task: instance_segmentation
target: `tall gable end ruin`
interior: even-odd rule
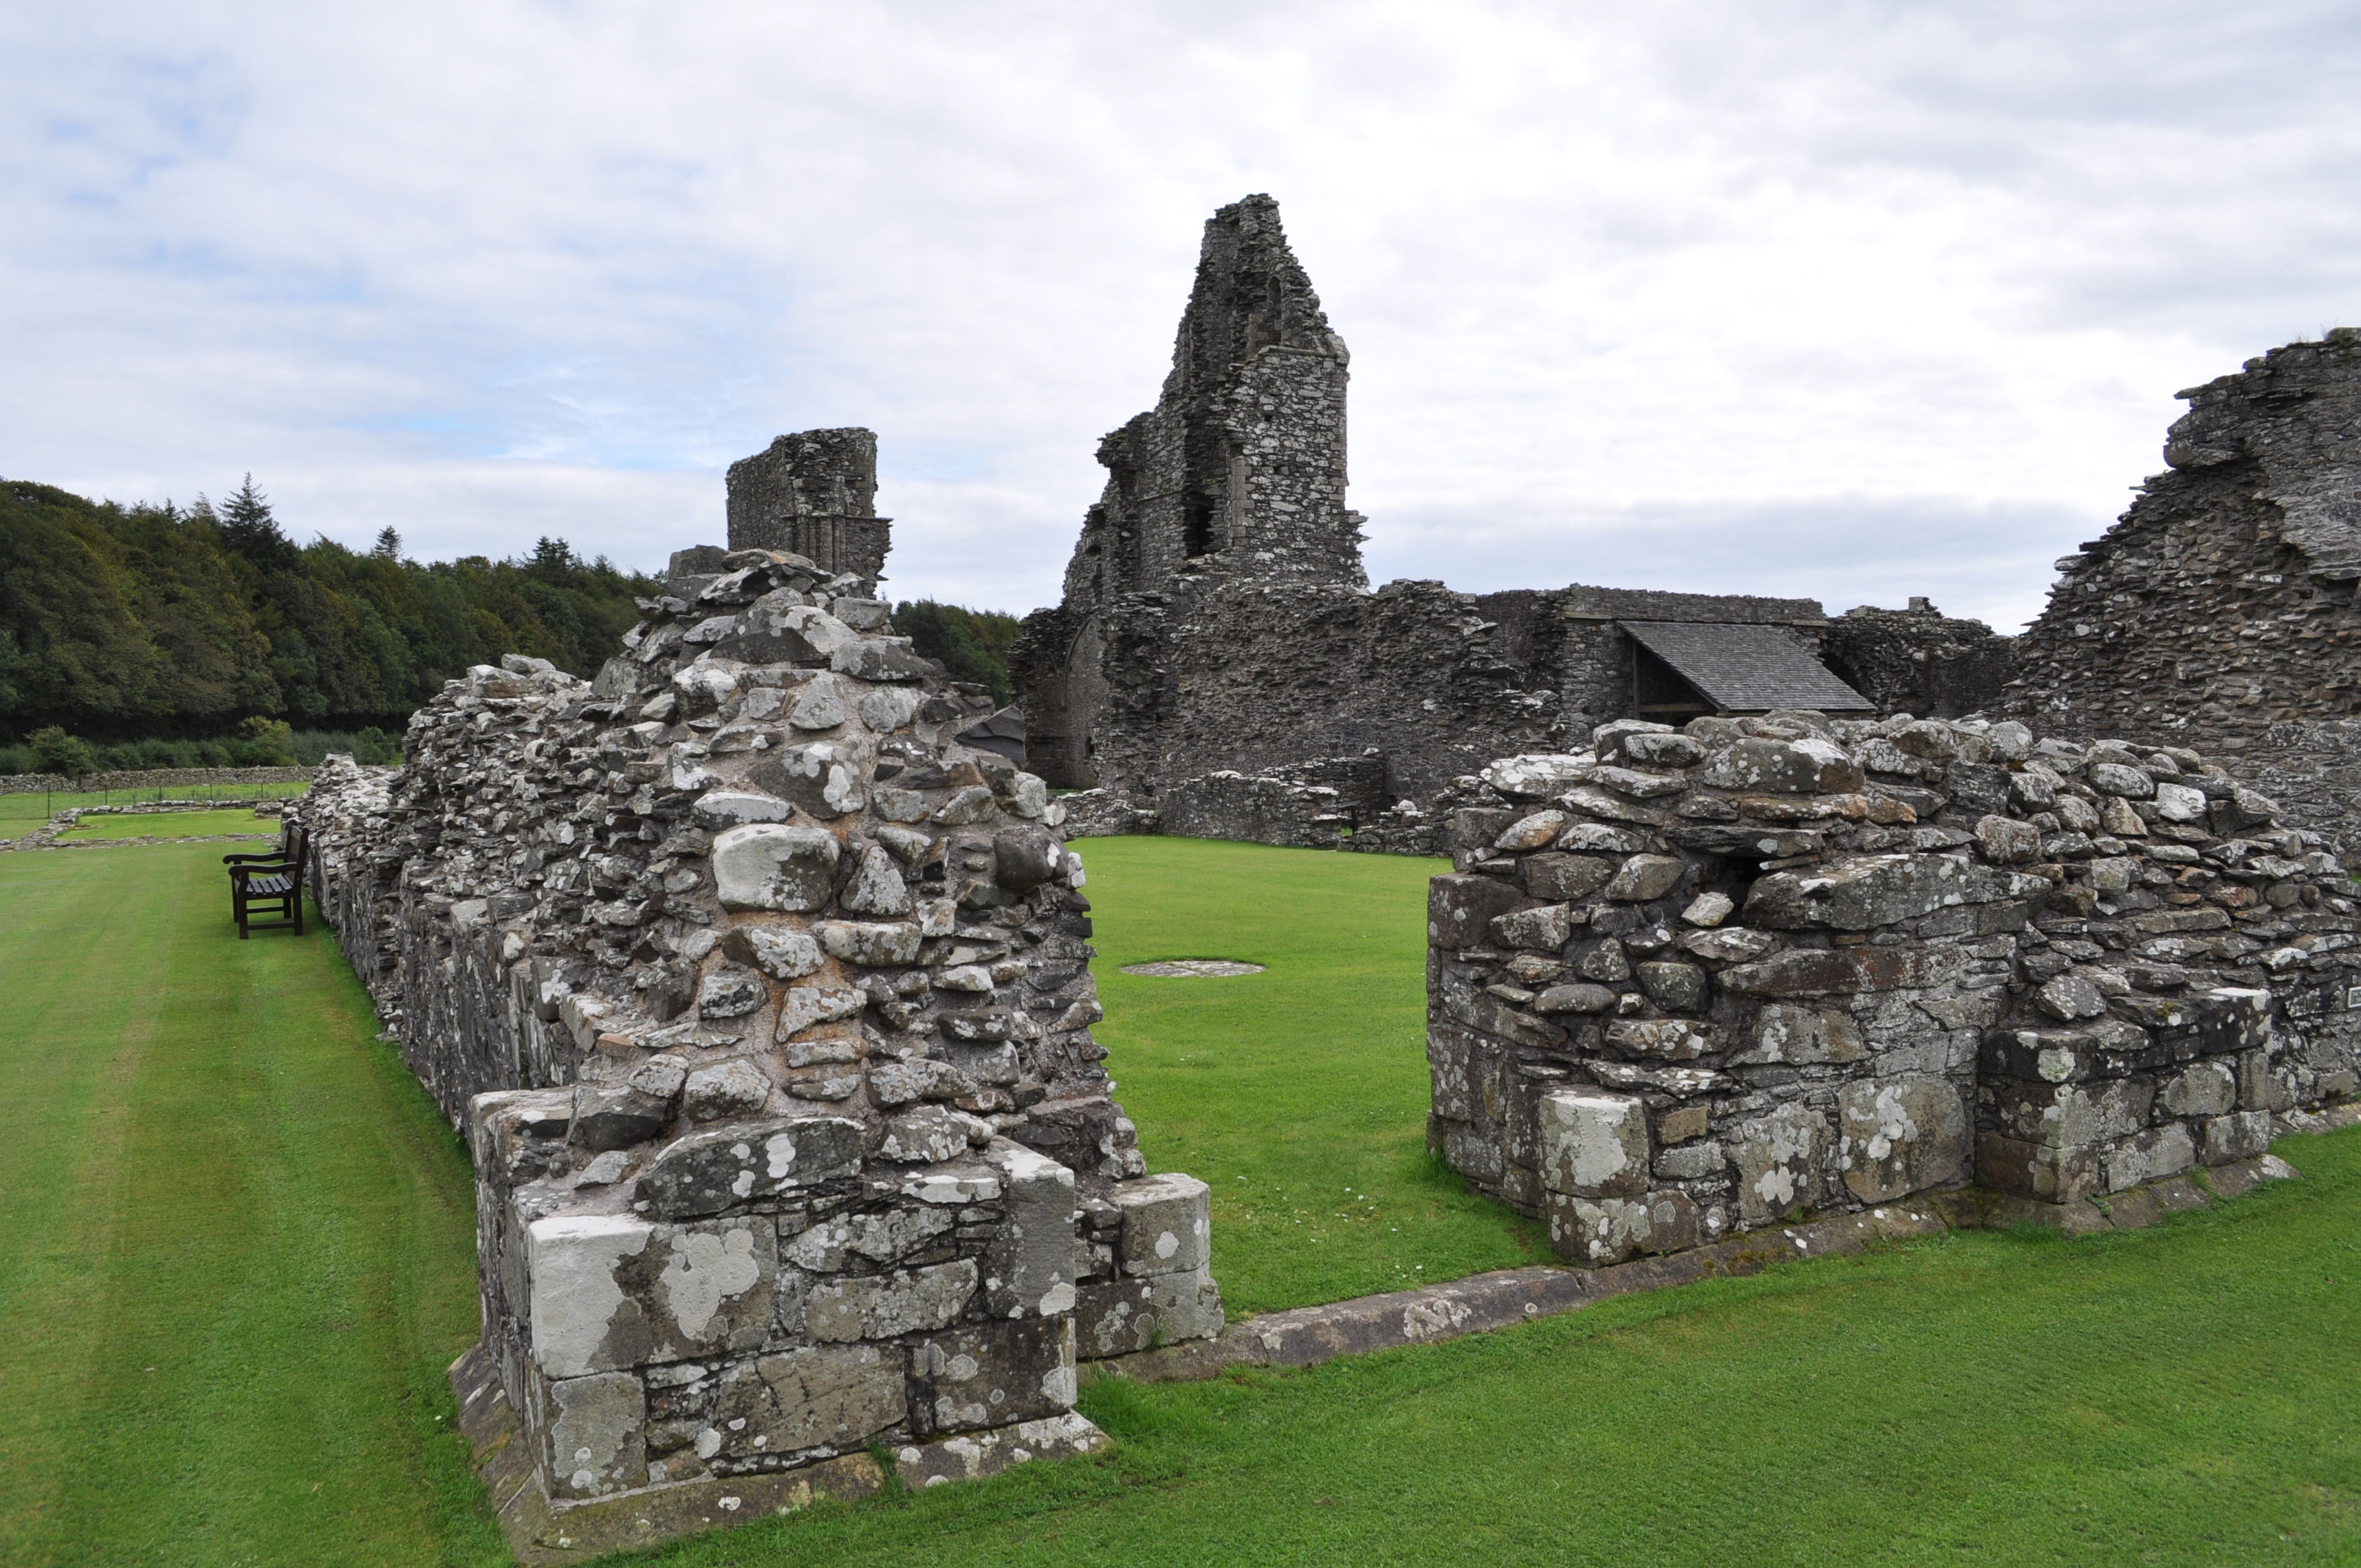
[[[1430,581],[1399,581],[1370,592],[1360,556],[1362,518],[1345,506],[1347,354],[1283,236],[1275,202],[1257,195],[1220,210],[1206,225],[1197,276],[1159,404],[1106,437],[1098,452],[1109,481],[1085,520],[1058,608],[1032,615],[1011,664],[1028,723],[1027,764],[1057,786],[1104,786],[1142,805],[1180,792],[1183,816],[1206,821],[1186,783],[1222,770],[1252,769],[1282,792],[1288,771],[1371,758],[1377,810],[1406,796],[1420,802],[1502,752],[1554,746],[1600,722],[1639,712],[1675,717],[1809,706],[1829,712],[1867,712],[1905,696],[1922,712],[1966,712],[1929,691],[1924,646],[1990,632],[1930,614],[1832,623],[1816,601],[1575,587],[1467,596]],[[1835,669],[1850,650],[1878,685],[1875,697]]]

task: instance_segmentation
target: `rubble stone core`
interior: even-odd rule
[[[474,1391],[510,1409],[529,1468],[500,1506],[520,1555],[535,1562],[645,1541],[647,1529],[702,1528],[757,1482],[782,1506],[874,1483],[867,1453],[889,1451],[913,1486],[1100,1442],[1073,1407],[1077,1362],[1220,1332],[1204,1184],[1147,1171],[1104,1069],[1082,876],[1042,781],[955,738],[991,704],[910,652],[861,578],[780,551],[726,552],[692,598],[659,598],[592,683],[521,655],[473,670],[413,718],[400,771],[330,760],[302,809],[316,849],[312,888],[416,1074],[466,1134],[476,1163],[484,1338]]]
[[[2058,1205],[2262,1155],[2279,1113],[2352,1098],[2361,1087],[2361,917],[2331,843],[2277,823],[2277,806],[2195,752],[2040,742],[2018,723],[1833,720],[1814,712],[1608,725],[1583,752],[1510,756],[1460,782],[1441,805],[1456,870],[1433,881],[1429,929],[1430,1145],[1476,1186],[1548,1223],[1555,1249],[1585,1266],[1685,1249],[1806,1213],[1860,1210],[1967,1181]]]

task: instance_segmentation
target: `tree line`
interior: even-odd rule
[[[634,599],[662,592],[660,580],[577,555],[564,540],[543,537],[524,556],[417,563],[390,527],[365,554],[324,538],[294,543],[249,476],[225,500],[188,505],[98,502],[38,482],[0,480],[0,773],[315,761],[324,747],[390,761],[410,714],[467,668],[512,652],[542,657],[577,675],[591,676],[639,616]],[[894,627],[957,679],[987,686],[1002,704],[1012,700],[1005,659],[1020,626],[1016,616],[917,599],[895,608]]]
[[[181,506],[97,502],[38,483],[0,480],[0,744],[53,727],[101,742],[255,735],[254,719],[312,730],[401,729],[412,711],[467,667],[514,651],[545,658],[577,675],[594,673],[638,616],[634,598],[661,591],[656,580],[578,556],[563,540],[542,538],[528,555],[500,562],[479,555],[425,565],[404,557],[398,533],[387,528],[365,554],[322,537],[302,546],[289,539],[250,477],[226,501]]]

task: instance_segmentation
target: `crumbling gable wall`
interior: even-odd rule
[[[1583,752],[1510,757],[1459,785],[1446,822],[1457,871],[1434,880],[1430,908],[1431,1144],[1477,1186],[1549,1221],[1554,1246],[1585,1266],[1686,1248],[1806,1212],[1857,1210],[1969,1180],[2028,1200],[2069,1203],[2262,1154],[2278,1112],[2353,1096],[2361,1083],[2361,916],[2323,840],[2275,824],[2276,806],[2197,754],[2040,743],[2015,723],[1837,720],[1795,714],[1666,727],[1627,720],[1602,726]]]
[[[875,1486],[869,1450],[884,1445],[913,1486],[1098,1442],[1073,1406],[1077,1361],[1220,1332],[1203,1183],[1147,1173],[1094,1043],[1089,904],[1042,781],[956,739],[989,703],[950,685],[898,637],[860,579],[783,553],[744,551],[687,598],[658,599],[592,684],[522,656],[473,670],[414,718],[400,771],[329,764],[302,809],[318,850],[313,889],[416,1072],[467,1135],[478,1165],[483,1396],[512,1409],[530,1482],[501,1503],[512,1541],[609,1547],[737,1518]]]
[[[2063,560],[2047,608],[2023,641],[2021,680],[2009,696],[2009,709],[2053,731],[2177,737],[2202,747],[2240,751],[2274,723],[2361,713],[2361,616],[2354,602],[2361,554],[2361,334],[2343,329],[2323,343],[2290,345],[2246,362],[2243,371],[2179,393],[2191,407],[2170,429],[2164,453],[2169,471],[2151,477],[2115,527]]]

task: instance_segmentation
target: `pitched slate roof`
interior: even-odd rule
[[[1760,713],[1777,707],[1843,712],[1874,712],[1874,705],[1823,666],[1795,636],[1776,625],[1701,622],[1623,620],[1617,623],[1642,645],[1670,666],[1719,710]]]

